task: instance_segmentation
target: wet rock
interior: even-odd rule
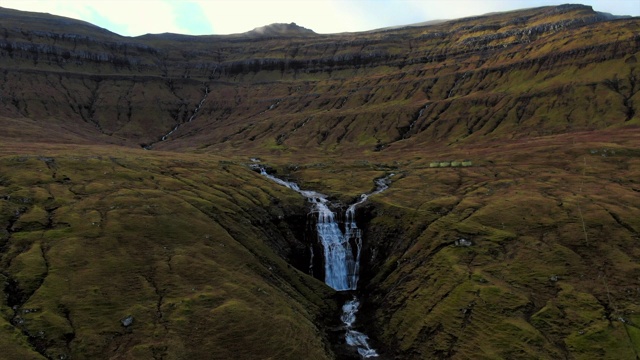
[[[469,247],[473,245],[473,243],[467,239],[461,238],[454,242],[454,246],[463,247]]]
[[[128,327],[132,325],[134,321],[134,317],[131,315],[128,316],[120,320],[121,322],[124,327]]]

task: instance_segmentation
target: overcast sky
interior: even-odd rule
[[[362,31],[439,19],[451,19],[494,12],[541,6],[556,5],[572,1],[524,0],[195,0],[191,1],[183,0],[0,0],[0,6],[14,9],[49,13],[84,20],[124,36],[136,36],[148,33],[160,33],[169,32],[194,35],[242,33],[270,23],[295,23],[320,33],[330,33]],[[640,0],[578,0],[573,2],[593,6],[594,10],[619,15],[640,16]]]

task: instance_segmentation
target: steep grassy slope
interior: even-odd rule
[[[242,165],[235,165],[215,158],[126,152],[116,149],[85,148],[29,151],[22,148],[21,155],[1,156],[0,192],[1,248],[0,276],[4,285],[0,337],[2,358],[92,358],[219,358],[291,358],[331,359],[322,326],[325,315],[337,312],[326,285],[293,269],[283,260],[297,243],[285,219],[304,212],[303,200],[283,191]],[[133,323],[125,327],[121,321],[133,316]],[[0,151],[12,153],[16,151],[3,147]]]
[[[631,135],[611,141],[611,134],[586,134],[505,145],[500,148],[477,153],[476,166],[468,168],[430,168],[424,160],[415,162],[383,197],[384,206],[375,212],[385,215],[374,218],[368,232],[377,252],[372,261],[380,265],[371,282],[373,317],[372,326],[401,358],[504,358],[637,359],[640,346],[640,287],[640,256],[637,245],[640,238],[640,215],[638,204],[640,161],[638,149],[640,134],[636,131]],[[389,237],[397,240],[390,245]]]
[[[368,161],[350,160],[290,164],[282,167],[301,182],[347,201],[370,189],[372,178],[395,172],[390,189],[373,197],[360,214],[360,221],[367,222],[362,297],[366,301],[361,320],[386,358],[417,359],[542,359],[637,359],[640,347],[640,255],[637,244],[640,239],[639,185],[640,165],[640,132],[633,130],[622,135],[616,132],[587,132],[506,142],[494,147],[474,147],[406,152],[391,155],[382,152]],[[454,160],[469,157],[473,165],[468,167],[433,167],[434,160]]]

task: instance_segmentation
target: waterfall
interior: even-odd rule
[[[318,238],[323,246],[324,251],[325,273],[325,283],[337,291],[355,290],[357,286],[358,276],[356,259],[359,259],[361,246],[357,246],[357,254],[355,260],[350,242],[350,235],[353,229],[349,229],[349,224],[345,224],[346,230],[344,234],[341,230],[336,219],[336,215],[328,207],[324,198],[320,199],[315,198],[311,201],[314,205],[314,212],[317,212],[317,222],[316,226]]]
[[[345,325],[347,331],[346,332],[345,338],[348,345],[356,347],[359,354],[362,358],[378,357],[379,356],[376,351],[369,346],[368,341],[368,336],[360,332],[353,330],[353,324],[356,319],[356,314],[359,308],[359,301],[354,297],[353,299],[345,303],[342,308],[343,312],[341,316],[341,319]]]
[[[279,184],[299,193],[307,199],[312,205],[311,213],[316,215],[316,228],[318,239],[323,247],[325,270],[325,283],[337,291],[356,290],[359,277],[360,261],[362,246],[362,231],[358,227],[355,220],[355,211],[357,206],[367,201],[368,197],[382,192],[389,187],[388,180],[390,176],[376,180],[376,190],[368,194],[362,194],[359,199],[348,207],[344,215],[344,233],[340,228],[335,214],[329,207],[329,202],[326,196],[315,191],[301,190],[297,184],[280,179],[267,173],[265,168],[256,164],[251,164],[254,169],[259,170],[262,175]],[[354,324],[359,306],[359,301],[355,298],[343,305],[341,318],[346,330],[345,338],[348,345],[355,347],[362,358],[378,357],[377,352],[368,345],[368,337],[364,334],[353,329]],[[313,249],[310,257],[313,261]]]
[[[295,183],[280,179],[267,173],[264,167],[260,166],[254,166],[262,175],[281,185],[291,189],[303,195],[312,205],[311,213],[316,215],[316,228],[318,239],[323,247],[325,270],[325,283],[337,291],[356,290],[359,277],[359,266],[362,247],[362,233],[355,221],[355,210],[357,206],[365,202],[369,196],[380,193],[388,188],[388,178],[376,179],[376,190],[369,194],[362,194],[359,200],[349,206],[345,213],[344,233],[340,228],[335,214],[329,207],[326,195],[313,191],[303,190]],[[355,248],[355,255],[353,250],[352,243]]]

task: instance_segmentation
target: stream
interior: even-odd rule
[[[312,205],[311,214],[317,214],[316,227],[318,239],[322,245],[323,251],[325,283],[336,291],[349,291],[356,290],[359,278],[360,258],[362,247],[362,231],[358,227],[355,220],[355,211],[357,206],[367,201],[368,197],[382,192],[388,188],[389,179],[393,174],[383,178],[375,179],[376,189],[368,194],[362,194],[358,200],[347,208],[344,215],[344,232],[340,229],[336,213],[332,211],[326,195],[313,191],[303,190],[295,183],[283,180],[267,173],[264,167],[254,163],[252,167],[257,170],[264,176],[277,183],[293,190],[305,197]],[[379,356],[375,349],[371,348],[368,342],[368,336],[354,329],[354,325],[360,304],[359,300],[354,296],[352,300],[347,301],[342,308],[342,314],[340,318],[346,331],[345,338],[347,344],[356,348],[359,355],[363,358],[371,358]]]
[[[161,142],[167,141],[168,138],[184,124],[192,122],[195,118],[205,102],[209,93],[209,87],[205,85],[205,91],[203,96],[199,102],[196,106],[192,114],[186,122],[178,123],[174,126],[171,130],[161,137],[159,141],[153,142],[147,145],[141,145],[146,150],[151,150],[156,143]]]

